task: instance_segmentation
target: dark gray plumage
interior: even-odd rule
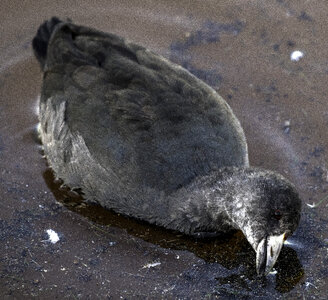
[[[272,172],[249,167],[246,139],[239,122],[228,105],[213,89],[181,67],[146,49],[112,34],[105,33],[52,18],[41,25],[33,42],[34,52],[41,65],[44,75],[40,104],[40,133],[46,157],[57,176],[72,188],[82,188],[87,200],[96,202],[109,209],[162,226],[189,234],[200,232],[221,232],[236,228],[242,230],[257,254],[257,269],[259,273],[268,273],[278,257],[284,238],[293,232],[299,223],[301,202],[293,186],[280,175]]]

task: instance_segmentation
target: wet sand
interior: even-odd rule
[[[96,7],[92,1],[32,1],[5,1],[0,2],[0,24],[2,29],[0,53],[0,298],[19,299],[26,297],[49,298],[126,298],[173,298],[190,299],[213,298],[223,299],[250,298],[325,299],[327,290],[328,200],[313,208],[306,204],[317,203],[328,194],[328,131],[327,76],[328,70],[327,29],[328,5],[323,1],[298,1],[296,5],[284,0],[266,2],[258,1],[193,1],[142,1],[98,1]],[[30,43],[40,23],[53,15],[63,18],[70,17],[74,22],[118,34],[147,47],[182,65],[215,88],[228,102],[244,127],[248,142],[251,164],[280,172],[296,185],[304,203],[301,224],[282,251],[276,267],[276,273],[263,280],[256,277],[254,252],[240,233],[209,240],[198,240],[111,213],[99,207],[85,205],[66,191],[59,190],[60,183],[54,183],[36,137],[37,114],[36,101],[40,91],[41,73],[37,62],[33,56]],[[290,55],[297,49],[305,54],[299,61],[292,61]],[[57,233],[59,241],[52,243],[47,233],[50,228]]]

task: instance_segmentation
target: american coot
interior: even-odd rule
[[[203,232],[227,232],[233,228],[241,230],[256,252],[256,265],[258,274],[267,274],[272,268],[277,259],[285,238],[295,230],[300,218],[301,202],[293,185],[279,174],[249,166],[246,139],[241,125],[226,102],[210,87],[183,68],[144,48],[115,35],[61,21],[55,17],[41,25],[33,42],[34,52],[44,73],[40,104],[40,134],[46,156],[56,175],[72,188],[82,188],[86,200],[98,203],[117,212],[188,234]]]

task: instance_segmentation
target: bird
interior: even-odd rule
[[[69,19],[65,21],[53,16],[41,24],[32,42],[32,47],[43,73],[39,110],[39,133],[45,156],[56,177],[60,179],[73,190],[80,189],[86,201],[100,205],[115,212],[189,235],[205,233],[224,233],[240,229],[256,253],[256,271],[261,276],[266,276],[272,269],[277,260],[284,242],[295,230],[299,224],[301,211],[301,200],[295,186],[288,180],[278,173],[249,165],[246,137],[239,121],[226,101],[212,88],[182,67],[140,45],[114,34],[75,24]]]

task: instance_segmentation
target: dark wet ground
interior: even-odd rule
[[[144,1],[98,1],[96,6],[93,1],[12,1],[2,0],[0,4],[1,41],[0,46],[0,299],[45,298],[92,299],[96,298],[129,299],[135,298],[226,299],[327,299],[328,279],[328,199],[312,209],[308,204],[318,203],[328,194],[328,111],[327,96],[328,52],[327,46],[328,6],[324,1],[266,1],[193,1]],[[140,43],[182,65],[214,87],[229,103],[244,127],[248,140],[251,164],[278,171],[294,182],[304,202],[301,225],[283,249],[273,274],[262,280],[255,276],[255,254],[240,232],[227,236],[209,239],[195,239],[117,215],[94,206],[86,206],[71,191],[59,190],[60,182],[54,182],[35,136],[35,127],[37,123],[36,102],[40,89],[41,73],[30,47],[30,42],[39,24],[52,15],[72,18],[75,22],[119,34]],[[295,49],[305,53],[299,61],[292,61],[289,56]],[[50,228],[57,233],[60,241],[52,244],[47,233]]]

